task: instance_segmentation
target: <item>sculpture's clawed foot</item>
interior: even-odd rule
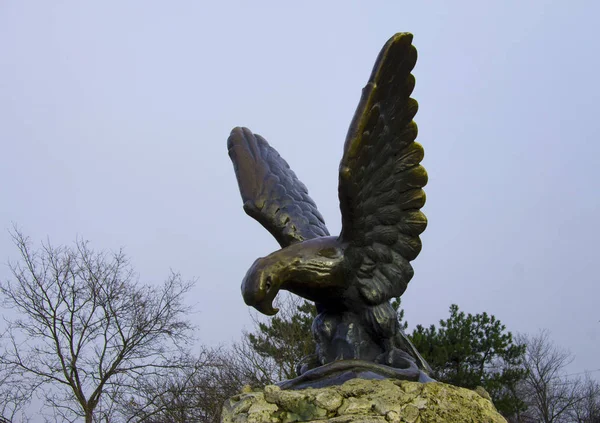
[[[320,362],[317,354],[311,354],[304,357],[296,364],[296,374],[299,376],[311,369],[318,367],[322,364]]]
[[[400,349],[396,348],[393,348],[381,354],[376,358],[375,362],[381,364],[396,368],[403,369],[407,369],[416,365],[414,358],[407,353]]]

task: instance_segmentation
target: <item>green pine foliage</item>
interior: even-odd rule
[[[274,317],[265,322],[257,322],[257,330],[253,333],[246,333],[247,340],[254,352],[263,358],[273,360],[277,371],[273,377],[280,380],[296,378],[295,366],[302,358],[315,352],[316,346],[312,334],[311,327],[316,314],[315,306],[308,301],[296,302],[290,300],[290,304],[285,303],[280,306],[280,312]]]
[[[512,335],[496,317],[485,313],[473,315],[459,311],[458,305],[450,305],[450,318],[440,321],[439,329],[432,325],[428,328],[418,325],[409,337],[417,349],[429,363],[435,372],[434,377],[440,381],[471,389],[481,386],[487,390],[499,411],[507,417],[525,409],[525,404],[516,395],[517,385],[527,376],[523,363],[526,345],[516,345]]]

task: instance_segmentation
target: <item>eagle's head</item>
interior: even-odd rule
[[[277,313],[278,309],[273,307],[273,302],[281,286],[282,281],[279,275],[282,264],[280,261],[273,260],[271,256],[267,256],[256,260],[246,274],[242,282],[242,294],[246,304],[255,308],[260,312],[267,315],[273,315]]]
[[[248,271],[242,282],[242,294],[246,304],[254,307],[263,314],[270,315],[275,315],[279,309],[273,308],[273,302],[280,289],[284,289],[309,300],[317,302],[330,301],[339,301],[340,292],[346,288],[346,281],[344,277],[343,266],[344,258],[343,253],[345,246],[339,243],[336,237],[318,237],[287,246],[255,261]]]

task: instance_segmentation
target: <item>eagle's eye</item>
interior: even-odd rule
[[[267,291],[269,291],[272,285],[271,275],[270,277],[269,275],[266,279],[266,281],[265,286]]]

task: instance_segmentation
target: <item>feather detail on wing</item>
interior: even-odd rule
[[[284,159],[260,135],[254,134],[247,128],[236,127],[232,130],[227,143],[229,155],[233,163],[241,195],[246,213],[264,226],[277,240],[282,247],[308,239],[329,235],[326,225],[313,200],[309,197],[307,188],[296,176]]]
[[[339,172],[339,192],[343,226],[340,240],[347,243],[346,256],[350,273],[364,300],[370,304],[378,304],[402,294],[413,274],[413,269],[409,262],[417,257],[421,249],[419,234],[425,230],[427,220],[420,210],[425,202],[425,193],[421,188],[427,183],[427,173],[420,163],[423,158],[423,148],[416,142],[417,127],[413,119],[418,107],[416,101],[410,97],[415,81],[411,71],[416,63],[417,53],[412,43],[412,34],[400,33],[390,39],[379,54],[369,81],[363,90],[361,99],[349,129]]]

